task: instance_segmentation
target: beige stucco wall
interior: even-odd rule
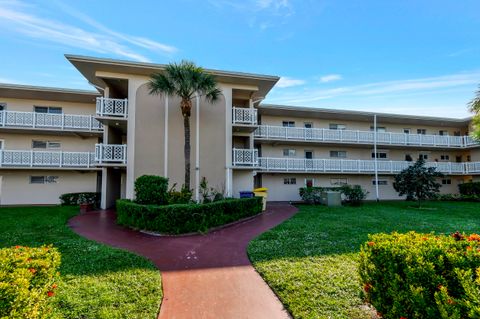
[[[49,141],[61,142],[61,147],[53,149],[34,149],[40,151],[62,151],[81,152],[86,151],[93,152],[95,149],[95,145],[98,141],[98,137],[86,137],[82,138],[75,136],[48,134],[39,134],[23,133],[20,131],[17,133],[5,133],[0,130],[0,140],[4,140],[4,149],[9,150],[32,150],[32,140]]]
[[[56,101],[40,100],[20,99],[4,98],[0,97],[0,103],[7,103],[6,110],[11,111],[34,112],[34,106],[43,106],[62,107],[63,114],[93,115],[94,115],[96,111],[95,101],[92,101],[92,103],[80,103],[68,102]]]
[[[232,196],[238,198],[239,196],[239,192],[242,191],[252,191],[254,187],[253,180],[254,182],[253,172],[250,170],[246,170],[236,169],[234,170],[233,171],[233,185]]]
[[[58,204],[60,195],[65,193],[76,192],[96,192],[97,172],[86,172],[55,170],[0,170],[0,176],[2,176],[0,195],[0,199],[1,205],[53,204]],[[58,176],[57,183],[47,184],[30,184],[29,176]]]

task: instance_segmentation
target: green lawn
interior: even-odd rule
[[[55,298],[57,315],[62,318],[80,318],[84,319],[97,318],[155,318],[158,311],[162,295],[160,274],[153,264],[144,258],[121,250],[112,248],[83,238],[77,235],[66,226],[67,220],[79,212],[77,207],[16,207],[12,208],[0,208],[0,247],[7,247],[16,245],[37,246],[44,244],[52,244],[61,251],[62,263],[60,268],[61,278]]]
[[[372,233],[397,231],[402,232],[413,230],[420,232],[435,232],[449,234],[456,231],[480,232],[480,203],[438,202],[431,202],[424,205],[436,209],[432,210],[410,208],[411,202],[387,202],[385,203],[369,203],[361,207],[347,207],[329,208],[322,206],[300,206],[299,212],[289,220],[251,242],[248,249],[249,256],[257,270],[278,295],[286,307],[295,318],[370,318],[371,313],[363,306],[359,295],[360,289],[357,273],[357,258],[360,245],[367,240],[367,235]]]

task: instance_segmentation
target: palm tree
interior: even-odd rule
[[[190,170],[191,166],[190,157],[190,120],[192,105],[192,98],[204,96],[206,100],[211,103],[217,100],[221,94],[220,88],[218,89],[216,81],[213,75],[206,73],[203,68],[196,66],[195,63],[188,61],[183,61],[180,63],[171,63],[167,65],[164,72],[152,74],[149,83],[149,93],[153,95],[158,95],[177,96],[181,98],[180,106],[183,118],[184,126],[184,148],[185,176],[184,187],[190,190]]]
[[[474,98],[469,104],[469,109],[474,115],[472,121],[472,123],[474,131],[472,135],[476,140],[480,140],[480,85],[479,88],[476,92],[476,96]]]

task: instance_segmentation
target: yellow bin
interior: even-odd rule
[[[262,197],[263,211],[267,210],[266,209],[267,198],[268,192],[268,188],[263,187],[261,188],[257,188],[253,190],[253,191],[256,197],[257,196]]]

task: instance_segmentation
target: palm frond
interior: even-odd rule
[[[476,96],[470,101],[468,105],[471,112],[476,114],[480,114],[480,84],[479,87],[477,91],[476,92]]]

